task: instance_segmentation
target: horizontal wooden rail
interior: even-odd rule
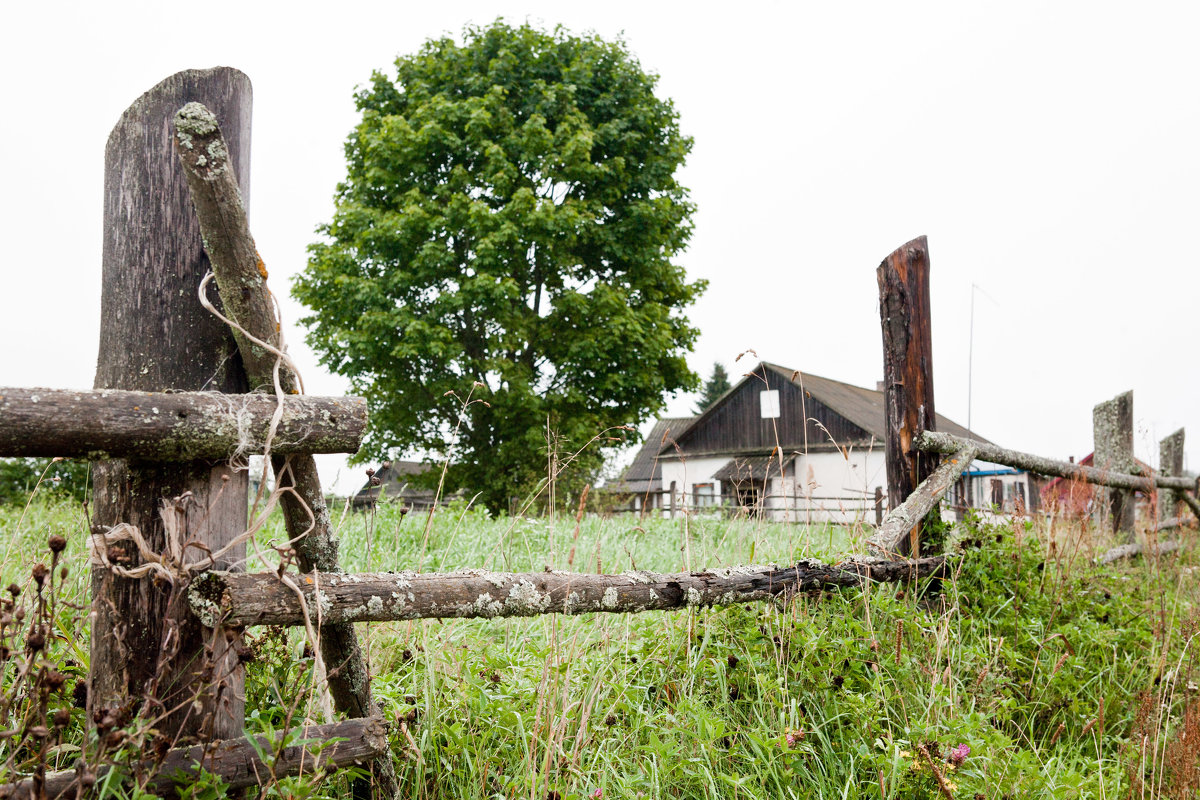
[[[258,393],[233,395],[197,392],[160,393],[113,390],[78,391],[32,388],[0,388],[0,455],[81,458],[129,457],[150,461],[182,461],[225,458],[238,449],[247,453],[262,452],[269,425],[277,406],[276,396]],[[270,448],[276,454],[357,452],[367,425],[366,401],[357,397],[315,397],[294,395],[285,398],[282,418]]]
[[[323,622],[395,621],[428,618],[520,617],[554,613],[570,615],[597,612],[623,613],[736,604],[768,599],[792,592],[861,585],[865,580],[900,581],[930,576],[943,570],[943,557],[901,561],[867,559],[831,565],[806,560],[789,567],[739,566],[692,573],[659,574],[641,571],[613,575],[557,572],[503,573],[474,570],[447,574],[385,573],[353,574],[329,573],[292,574],[290,579],[302,589],[311,617],[320,616]],[[257,574],[208,572],[194,581],[189,598],[192,609],[208,626],[297,625],[304,621],[299,595],[274,573]]]
[[[1096,561],[1100,564],[1109,564],[1119,560],[1144,554],[1157,555],[1170,553],[1181,549],[1182,545],[1179,540],[1169,540],[1161,542],[1149,542],[1144,545],[1139,543],[1129,543],[1118,546],[1097,557]]]
[[[174,795],[176,779],[194,777],[198,767],[209,773],[220,776],[233,789],[263,784],[271,778],[318,772],[327,767],[344,767],[369,761],[385,753],[387,749],[386,727],[380,718],[367,718],[294,729],[291,744],[282,748],[271,764],[266,763],[258,753],[274,753],[280,743],[260,734],[253,743],[248,738],[218,741],[170,750],[161,762],[146,761],[141,767],[152,776],[144,788],[152,794],[160,796]],[[0,786],[0,799],[75,797],[80,785],[80,777],[76,770],[51,772],[45,776],[44,795],[38,793],[32,778]],[[103,767],[92,778],[98,781],[104,778]],[[86,788],[80,796],[91,796]]]
[[[1025,470],[1034,473],[1071,479],[1117,488],[1130,489],[1149,493],[1160,487],[1181,491],[1187,491],[1196,489],[1196,481],[1188,478],[1157,475],[1153,476],[1132,475],[1074,463],[1054,460],[940,432],[925,431],[917,439],[914,446],[921,451],[951,454],[960,451],[969,444],[977,450],[976,458]]]

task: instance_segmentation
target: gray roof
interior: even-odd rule
[[[382,489],[386,489],[386,497],[393,500],[398,499],[413,501],[432,501],[436,491],[430,488],[411,486],[411,479],[432,469],[441,469],[436,465],[427,463],[410,461],[393,461],[377,470],[373,477],[379,480],[379,485],[372,485],[370,481],[356,494],[353,501],[356,505],[369,502],[378,497]]]
[[[766,455],[755,455],[733,458],[711,476],[714,480],[738,483],[748,480],[763,481],[769,474],[779,478],[781,471],[780,460],[776,453]]]
[[[645,438],[642,446],[620,480],[607,488],[637,493],[661,490],[661,465],[657,461],[658,454],[665,448],[670,448],[672,441],[691,425],[695,417],[660,418]]]

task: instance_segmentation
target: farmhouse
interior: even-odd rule
[[[853,523],[859,521],[874,523],[886,509],[885,422],[885,393],[763,362],[705,411],[695,418],[660,420],[626,473],[625,484],[641,491],[633,500],[633,508],[660,507],[671,511],[740,510],[778,521]],[[995,507],[1003,512],[1026,506],[1028,476],[1022,472],[975,462],[955,491],[956,507]],[[938,414],[935,429],[962,436],[969,435],[965,428]]]
[[[428,471],[436,468],[429,464],[415,461],[390,461],[383,464],[352,499],[352,506],[356,508],[371,507],[382,498],[386,501],[401,502],[410,508],[418,510],[426,510],[434,504],[436,490],[427,485],[427,481],[420,480]]]

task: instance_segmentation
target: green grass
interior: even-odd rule
[[[495,620],[431,620],[362,626],[379,698],[394,721],[393,749],[405,796],[425,798],[582,798],[586,797],[793,798],[1041,798],[1194,797],[1200,765],[1200,709],[1196,709],[1193,639],[1199,629],[1194,555],[1095,568],[1093,552],[1103,544],[1075,527],[1022,523],[993,528],[970,527],[953,532],[952,547],[961,554],[954,577],[937,587],[888,585],[729,608],[659,613]],[[373,514],[335,512],[345,569],[447,571],[468,566],[517,571],[551,568],[614,572],[632,568],[671,571],[740,563],[842,558],[861,549],[864,531],[763,523],[755,520],[614,518],[494,519],[460,505],[442,509],[431,519],[386,506]],[[257,631],[247,684],[249,729],[278,728],[290,710],[314,713],[300,635]],[[19,509],[0,507],[8,551],[2,565],[5,581],[22,579],[53,531],[69,536],[69,596],[84,596],[83,514],[72,504],[34,502],[18,525]],[[259,535],[261,545],[286,539],[276,518]],[[957,767],[946,759],[961,744],[971,751]],[[338,797],[345,789],[334,779],[320,793]]]

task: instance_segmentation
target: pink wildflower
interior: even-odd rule
[[[603,794],[602,789],[598,788],[590,795],[591,798],[595,798],[597,799],[601,798]]]
[[[963,743],[952,749],[947,760],[956,766],[961,766],[970,753],[970,748],[967,744]]]

